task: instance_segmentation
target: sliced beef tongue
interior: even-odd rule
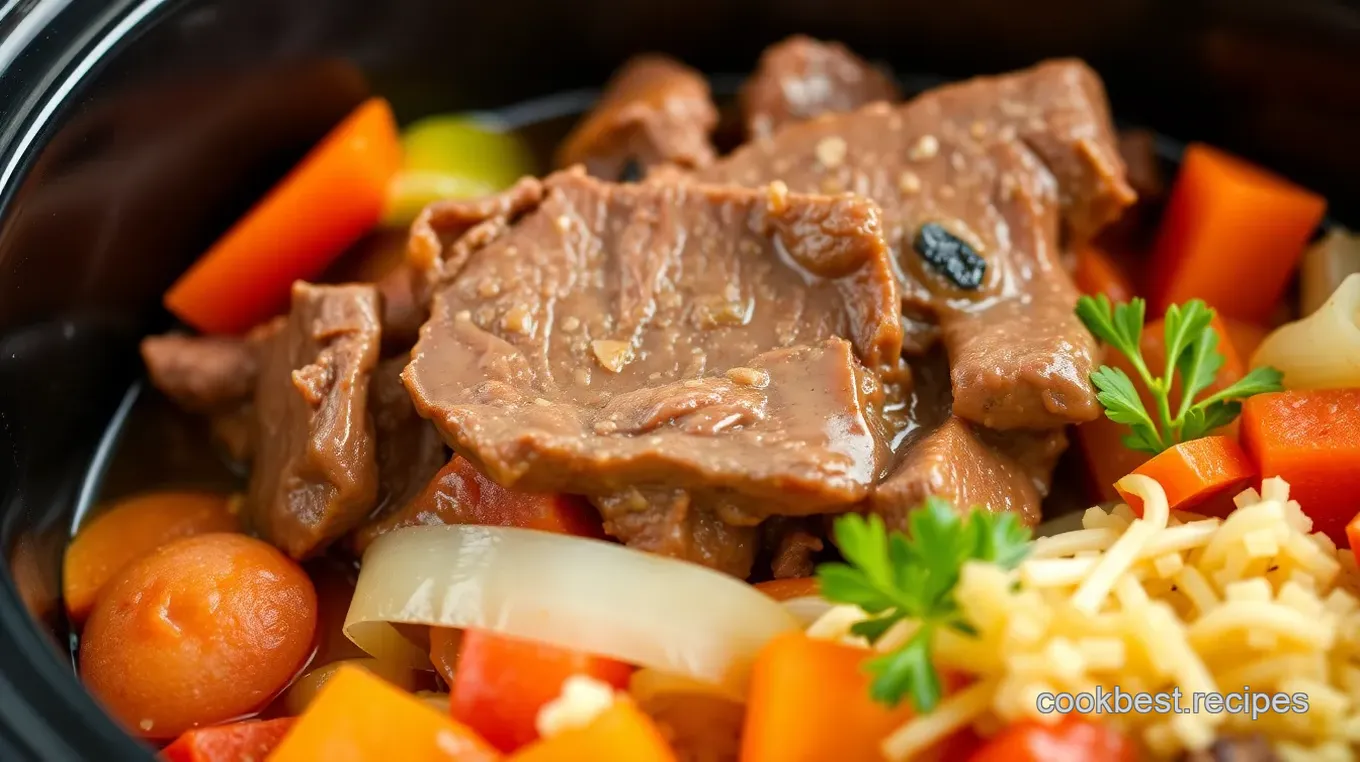
[[[940,426],[917,437],[905,446],[895,469],[876,490],[871,501],[871,510],[883,516],[889,527],[906,530],[906,515],[930,496],[941,497],[964,509],[976,506],[995,512],[1014,512],[1028,525],[1038,524],[1042,498],[1046,496],[1050,477],[1057,458],[1066,447],[1066,438],[1061,428],[1044,432],[991,432],[951,415]]]
[[[507,487],[588,495],[601,509],[610,531],[628,541],[744,575],[755,550],[754,526],[767,514],[838,511],[865,498],[887,466],[882,406],[901,389],[899,300],[875,205],[862,199],[790,195],[779,185],[761,190],[681,184],[605,184],[574,172],[546,179],[538,206],[460,255],[466,260],[439,287],[404,378],[419,411],[437,425],[453,447]]]
[[[557,161],[562,168],[581,163],[591,175],[609,180],[639,180],[643,171],[654,166],[673,165],[683,168],[701,167],[711,163],[715,155],[708,136],[718,121],[718,112],[711,99],[707,81],[700,73],[671,58],[656,55],[634,57],[612,77],[599,101],[567,138],[559,150]]]
[[[373,517],[384,516],[400,510],[411,502],[431,481],[449,459],[448,451],[437,429],[417,413],[399,375],[410,360],[406,355],[380,361],[372,376],[369,399],[376,437],[376,456],[379,478],[378,490],[372,513]]]
[[[258,437],[245,511],[252,528],[296,559],[311,556],[364,519],[373,507],[378,488],[378,471],[373,418],[369,406],[369,385],[379,357],[381,339],[379,295],[372,285],[315,286],[299,282],[293,286],[291,311],[285,325],[264,347],[254,399]]]
[[[805,120],[827,113],[851,111],[877,101],[898,101],[902,95],[891,78],[837,42],[825,42],[801,35],[795,35],[766,49],[762,55],[756,70],[743,86],[740,98],[748,133],[752,138],[768,137],[787,123]]]
[[[181,407],[192,412],[216,412],[235,407],[249,398],[253,392],[258,372],[257,347],[247,338],[230,336],[216,337],[201,337],[178,333],[164,335],[147,337],[141,341],[141,352],[151,383]]]
[[[895,251],[908,325],[921,330],[905,342],[911,350],[927,350],[938,322],[953,368],[954,413],[993,428],[1045,428],[1093,419],[1099,411],[1087,377],[1095,364],[1095,342],[1071,312],[1078,294],[1057,260],[1061,246],[1094,234],[1133,200],[1114,141],[1101,85],[1095,74],[1079,62],[1058,61],[1006,76],[976,79],[934,90],[898,107],[879,104],[786,127],[768,140],[754,141],[694,176],[698,182],[735,182],[755,187],[779,179],[795,192],[854,192],[875,200],[883,209],[884,228]]]

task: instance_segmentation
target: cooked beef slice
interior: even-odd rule
[[[417,413],[399,376],[410,359],[404,355],[380,362],[371,379],[369,401],[376,437],[376,459],[379,477],[378,489],[373,514],[379,516],[400,510],[419,494],[449,460],[447,449],[437,429]]]
[[[605,532],[636,549],[692,561],[744,578],[749,576],[757,550],[756,527],[730,523],[721,516],[722,509],[706,504],[714,501],[698,499],[686,489],[646,488],[628,487],[609,494],[596,496],[591,499],[603,515]]]
[[[839,510],[865,498],[888,464],[882,408],[904,382],[897,292],[875,205],[862,199],[790,195],[778,184],[763,190],[681,184],[609,185],[573,171],[545,179],[540,204],[490,238],[449,244],[431,215],[425,236],[456,252],[439,258],[463,261],[434,293],[430,314],[403,377],[420,413],[437,424],[448,442],[497,481],[513,488],[589,495],[602,510],[608,531],[634,543],[744,574],[754,553],[754,525],[767,514],[804,514]]]
[[[1013,511],[1028,525],[1038,524],[1041,505],[1057,458],[1066,447],[1066,438],[1061,428],[1042,432],[988,432],[955,416],[950,416],[943,424],[910,440],[900,454],[897,467],[875,490],[870,505],[873,512],[883,516],[889,527],[906,530],[906,515],[931,495],[946,499],[963,509],[979,505],[993,512]]]
[[[776,516],[768,519],[760,526],[762,541],[769,560],[771,576],[775,579],[809,577],[815,572],[814,556],[823,550],[824,542],[820,535],[821,523],[817,517],[786,517]]]
[[[163,335],[145,337],[141,343],[141,352],[151,383],[182,408],[194,412],[211,412],[233,407],[248,399],[253,392],[258,372],[257,350],[247,338],[224,336],[192,336],[177,332]]]
[[[924,352],[929,346],[937,322],[952,364],[953,410],[960,417],[995,428],[1044,428],[1093,419],[1100,411],[1087,377],[1095,365],[1095,342],[1073,314],[1077,292],[1057,259],[1061,246],[1089,238],[1133,200],[1113,138],[1103,89],[1096,75],[1078,61],[1056,61],[1010,75],[980,78],[935,89],[897,107],[881,104],[788,126],[768,140],[754,141],[694,176],[697,182],[735,182],[754,187],[779,179],[794,191],[834,193],[848,190],[875,200],[883,210],[884,229],[894,250],[908,327],[923,329],[905,340],[908,348]],[[976,286],[953,276],[974,274],[979,257],[984,266]]]
[[[537,206],[542,197],[543,187],[538,179],[526,176],[505,192],[476,199],[450,199],[434,202],[421,211],[413,223],[407,247],[407,260],[418,272],[418,293],[423,304],[428,301],[431,290],[443,281],[456,275],[472,252],[504,234],[510,225],[521,215]]]
[[[379,485],[373,420],[369,408],[369,385],[378,360],[381,339],[379,295],[372,285],[316,286],[299,282],[293,285],[291,311],[284,326],[263,348],[254,403],[258,433],[245,511],[252,528],[296,559],[311,556],[361,521],[372,509]]]
[[[1128,183],[1137,194],[1139,202],[1155,202],[1161,200],[1164,193],[1166,183],[1160,160],[1157,154],[1155,133],[1144,129],[1129,129],[1118,132],[1118,149],[1127,169]]]
[[[622,180],[632,165],[640,170],[667,163],[686,168],[702,167],[712,162],[715,154],[708,137],[719,119],[707,82],[700,73],[671,58],[656,55],[634,57],[612,77],[599,101],[570,134],[559,149],[557,163],[561,168],[581,163],[591,175],[608,180]]]
[[[787,123],[801,121],[827,113],[850,111],[877,101],[896,101],[901,99],[901,93],[888,75],[871,65],[838,42],[824,42],[801,35],[795,35],[766,49],[761,57],[756,70],[741,88],[740,101],[749,136],[756,139],[769,136]]]

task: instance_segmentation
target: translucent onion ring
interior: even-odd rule
[[[760,648],[777,634],[799,628],[799,621],[780,604],[741,580],[692,563],[636,551],[613,543],[518,528],[458,525],[405,528],[380,537],[367,551],[343,630],[348,638],[375,658],[400,661],[415,667],[428,667],[428,656],[396,632],[393,623],[483,629],[615,659],[744,693],[752,662]]]

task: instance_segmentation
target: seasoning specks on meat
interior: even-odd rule
[[[439,290],[404,377],[419,410],[442,430],[449,443],[501,482],[521,489],[565,491],[588,495],[603,511],[608,531],[636,546],[677,554],[744,575],[756,546],[749,528],[769,513],[812,513],[843,508],[865,498],[888,463],[882,408],[904,383],[897,291],[876,207],[860,198],[802,196],[777,190],[656,183],[613,185],[570,172],[548,178],[541,204],[469,257],[460,271]],[[475,325],[455,316],[485,309],[497,314],[520,311],[533,330],[513,330],[504,320]],[[488,298],[474,286],[487,277],[504,284],[500,294]],[[568,237],[553,221],[564,214],[582,222]],[[729,552],[710,544],[729,540],[741,550]],[[499,254],[512,244],[522,253],[514,259]]]

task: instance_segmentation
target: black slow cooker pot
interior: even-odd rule
[[[681,2],[352,0],[10,0],[0,4],[0,549],[6,561],[0,580],[0,761],[150,759],[91,700],[74,677],[57,595],[61,553],[77,508],[91,501],[113,438],[108,435],[139,375],[135,340],[166,323],[157,298],[174,277],[314,141],[370,91],[388,96],[403,120],[438,111],[498,108],[530,98],[597,85],[632,52],[664,50],[714,74],[748,71],[762,47],[794,31],[843,40],[865,56],[893,63],[909,89],[942,79],[1005,70],[1057,55],[1083,56],[1103,74],[1120,121],[1149,125],[1177,139],[1209,141],[1246,155],[1328,195],[1334,219],[1359,219],[1360,6],[1339,0],[1069,0],[910,2],[899,0],[685,0]]]

